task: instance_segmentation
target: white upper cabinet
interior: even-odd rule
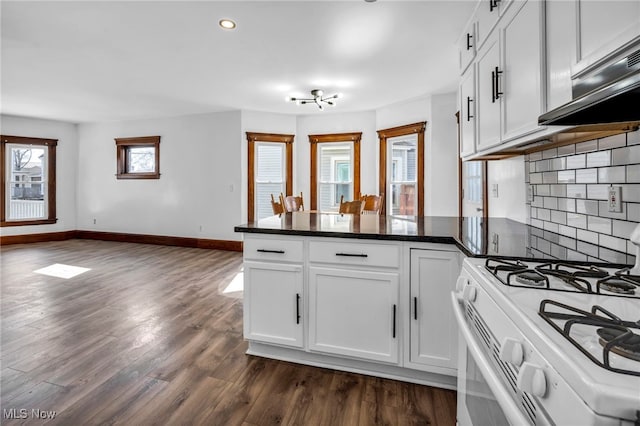
[[[576,3],[571,1],[547,1],[546,6],[546,56],[547,68],[546,72],[547,84],[547,110],[552,110],[572,100],[571,68],[576,62],[576,47],[577,43],[576,22]]]
[[[476,53],[476,42],[475,25],[475,21],[473,21],[468,24],[463,33],[459,41],[459,62],[461,74],[465,72],[467,68],[474,58]]]
[[[460,149],[460,156],[464,157],[475,153],[476,110],[475,79],[475,62],[466,71],[463,75],[460,85],[459,92],[460,97],[459,101],[460,105],[460,136],[461,140]]]
[[[525,2],[516,1],[501,23],[501,45],[504,62],[503,68],[496,71],[496,92],[501,99],[502,125],[501,137],[504,142],[541,129],[537,122],[538,116],[544,112],[543,95],[544,61],[543,14],[544,2],[530,0]]]
[[[640,36],[640,0],[610,0],[604,1],[582,0],[576,0],[577,24],[577,63],[571,72],[574,76],[634,39]]]
[[[477,49],[481,48],[487,38],[498,22],[500,16],[504,13],[511,1],[512,0],[480,0],[476,10],[476,22]]]
[[[476,143],[477,151],[481,151],[496,146],[501,142],[500,135],[500,102],[499,95],[496,97],[496,69],[500,69],[500,55],[498,38],[498,33],[494,33],[488,41],[483,46],[482,51],[478,54],[477,67],[478,78],[477,83],[477,107],[476,111],[477,121],[477,136]]]

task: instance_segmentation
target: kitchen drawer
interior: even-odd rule
[[[309,246],[310,262],[318,262],[347,265],[356,265],[398,268],[400,264],[400,246],[371,243],[333,242],[328,242],[312,241]]]
[[[263,239],[252,238],[244,240],[243,251],[244,259],[281,261],[290,262],[302,262],[304,258],[303,247],[303,241],[299,240],[281,239]]]

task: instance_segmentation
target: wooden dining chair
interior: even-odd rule
[[[281,199],[280,198],[280,202],[276,202],[275,198],[274,197],[272,193],[271,195],[271,203],[274,215],[278,215],[284,213],[285,213],[285,209]]]
[[[281,193],[281,202],[283,205],[286,212],[304,211],[303,195],[301,191],[300,196],[289,195],[291,196],[283,196]]]
[[[379,195],[369,195],[365,194],[360,196],[360,200],[364,202],[362,213],[365,214],[381,214],[383,200],[384,196],[383,194]]]
[[[344,213],[349,214],[356,214],[360,215],[362,212],[365,203],[361,200],[348,201],[344,201],[344,196],[341,196],[339,209],[339,213],[344,214]]]

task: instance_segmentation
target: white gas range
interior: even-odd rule
[[[465,262],[452,298],[460,331],[458,378],[458,422],[461,426],[495,424],[620,425],[640,425],[640,285],[637,277],[613,268],[599,268],[554,262],[469,258]]]

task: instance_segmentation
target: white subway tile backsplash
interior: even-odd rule
[[[575,200],[576,204],[576,212],[579,213],[597,216],[598,214],[598,201],[594,200],[584,200],[578,199]]]
[[[626,203],[622,203],[622,212],[608,212],[608,201],[599,201],[598,204],[599,205],[598,212],[598,216],[609,218],[613,218],[617,219],[626,220],[627,218],[627,213],[625,207]]]
[[[605,167],[598,169],[598,183],[625,183],[626,171],[625,166],[619,166],[615,167]]]
[[[602,151],[594,152],[587,154],[587,167],[600,167],[609,166],[611,163],[611,151]]]
[[[576,238],[579,240],[585,241],[597,245],[599,240],[599,235],[595,232],[593,232],[585,230],[578,229],[577,231]]]
[[[575,153],[575,145],[571,144],[573,145],[568,145],[562,146],[557,148],[558,156],[564,156],[571,155]]]
[[[558,199],[554,197],[543,197],[543,202],[544,208],[557,210],[558,208]]]
[[[576,144],[575,147],[576,153],[583,153],[587,152],[596,151],[598,148],[598,143],[597,139],[593,140]]]
[[[640,163],[640,146],[632,146],[630,147],[620,148],[612,150],[612,165],[622,165]]]
[[[568,184],[567,187],[567,192],[566,196],[570,198],[586,198],[587,193],[586,192],[586,185],[582,184]]]
[[[567,161],[566,160],[566,165],[567,169],[572,169],[585,168],[586,164],[586,156],[585,154],[581,154],[579,155],[575,155],[566,157]]]
[[[597,232],[601,234],[611,234],[612,230],[612,226],[611,219],[598,217],[594,216],[588,216],[588,228],[590,231]]]
[[[561,170],[557,172],[557,179],[558,183],[575,183],[576,179],[576,170]]]
[[[608,185],[587,185],[587,198],[589,199],[606,200],[608,196]]]
[[[606,235],[600,235],[599,240],[600,245],[617,251],[626,252],[626,240],[624,239],[614,237]]]
[[[542,257],[553,256],[572,260],[607,261],[618,263],[634,262],[635,247],[627,241],[630,234],[640,222],[640,130],[631,133],[612,136],[530,154],[525,157],[525,181],[533,185],[535,198],[527,203],[528,221],[531,226],[529,253],[533,256]],[[621,186],[622,212],[609,212],[607,198],[610,185]]]
[[[591,169],[584,169],[576,170],[576,183],[597,183],[598,175],[598,169],[593,168]]]
[[[626,145],[626,134],[619,134],[621,135],[616,135],[604,138],[598,140],[598,150],[602,150],[614,148],[623,147]]]

